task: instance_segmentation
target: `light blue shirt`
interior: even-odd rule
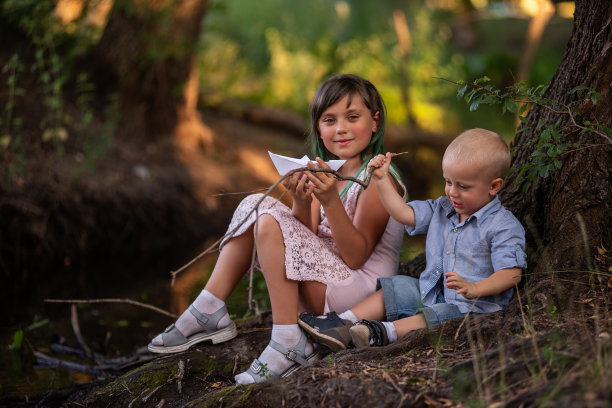
[[[526,268],[525,239],[524,228],[512,213],[504,208],[497,197],[460,224],[458,215],[447,197],[441,197],[435,200],[414,201],[408,203],[415,211],[415,227],[404,227],[409,235],[427,234],[426,243],[426,267],[420,276],[419,282],[422,303],[427,306],[435,304],[437,296],[442,290],[446,303],[454,304],[463,312],[489,313],[500,310],[507,305],[513,293],[512,287],[498,295],[469,300],[446,287],[445,272],[456,272],[466,281],[475,282],[485,279],[496,271],[507,268]]]

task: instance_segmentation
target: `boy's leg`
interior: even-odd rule
[[[397,338],[401,338],[411,331],[419,329],[426,328],[427,324],[423,316],[424,315],[420,313],[413,316],[403,318],[392,322],[395,328],[397,334]]]
[[[349,331],[350,327],[360,319],[372,319],[376,318],[380,319],[384,318],[385,312],[382,291],[377,291],[350,309],[338,315],[334,312],[330,312],[325,316],[321,316],[317,313],[304,313],[300,314],[299,324],[314,341],[327,347],[333,351],[337,351],[345,349],[349,346],[351,339]]]
[[[379,278],[377,286],[381,288],[377,293],[377,301],[382,302],[382,307],[377,307],[385,312],[382,316],[369,312],[367,308],[352,308],[356,315],[363,319],[349,330],[353,343],[358,347],[383,346],[395,341],[414,329],[427,327],[424,320],[416,314],[422,306],[418,279],[406,276],[399,275],[388,278]]]
[[[353,314],[360,320],[385,320],[386,314],[384,297],[382,289],[380,289],[350,309]]]

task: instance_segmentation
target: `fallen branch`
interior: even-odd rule
[[[48,356],[38,351],[34,351],[33,354],[36,358],[36,363],[40,366],[56,368],[65,368],[70,370],[77,371],[96,376],[102,376],[106,377],[108,370],[116,370],[116,367],[109,365],[103,365],[91,366],[63,360],[54,357]]]
[[[173,318],[178,317],[172,313],[152,305],[147,304],[129,299],[105,298],[103,299],[44,299],[44,302],[51,303],[74,303],[72,304],[81,303],[126,303],[138,306],[149,309]]]
[[[81,347],[85,352],[87,356],[96,360],[93,354],[90,349],[85,342],[80,330],[80,327],[78,318],[77,307],[75,303],[71,303],[71,322],[74,334],[77,340]]]

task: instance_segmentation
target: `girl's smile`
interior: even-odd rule
[[[354,139],[341,139],[334,142],[340,146],[346,146]]]

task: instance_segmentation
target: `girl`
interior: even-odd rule
[[[250,266],[252,249],[256,241],[258,263],[265,279],[271,302],[273,325],[270,343],[248,370],[234,377],[239,384],[258,382],[271,377],[286,376],[302,365],[306,365],[318,357],[297,323],[298,312],[306,310],[318,314],[336,310],[346,310],[374,292],[377,278],[396,274],[404,227],[390,218],[383,206],[375,188],[363,189],[358,183],[339,181],[329,172],[303,172],[286,179],[285,185],[293,199],[292,209],[268,196],[234,234],[222,242],[219,258],[203,291],[177,321],[152,340],[148,347],[151,352],[166,353],[184,351],[194,344],[207,340],[217,343],[229,340],[236,336],[236,327],[227,312],[225,301]],[[337,75],[326,80],[316,92],[311,105],[312,128],[309,138],[319,168],[329,168],[323,160],[336,159],[347,160],[338,171],[342,176],[366,179],[366,165],[371,157],[382,152],[385,121],[385,106],[379,93],[370,82],[354,75]],[[228,231],[232,230],[244,219],[261,197],[259,193],[244,199],[235,212]],[[389,176],[395,181],[394,186],[405,196],[405,189],[397,173],[393,170]]]

